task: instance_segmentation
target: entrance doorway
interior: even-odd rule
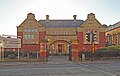
[[[70,49],[71,44],[69,42],[61,40],[56,40],[58,41],[54,41],[54,42],[50,44],[48,53],[49,53],[48,57],[48,61],[59,62],[64,62],[70,60],[71,60],[72,55],[71,52],[71,47]]]
[[[62,54],[60,53],[62,53],[64,44],[58,44],[58,53]]]
[[[52,55],[68,55],[69,53],[69,49],[70,43],[66,41],[60,40],[62,41],[58,40],[60,41],[56,41],[52,43],[49,47],[49,54]]]

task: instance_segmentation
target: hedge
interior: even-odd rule
[[[107,49],[102,50],[104,49],[100,49],[94,52],[94,58],[96,59],[100,59],[106,57],[120,57],[120,51],[119,50]],[[91,51],[86,51],[85,54],[86,58],[91,58],[92,56],[92,55]]]

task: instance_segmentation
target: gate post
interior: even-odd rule
[[[46,41],[42,41],[40,44],[40,61],[42,61],[46,62],[47,60],[47,42]]]
[[[72,61],[72,46],[70,41],[69,50],[69,61]]]
[[[78,40],[73,40],[71,41],[72,43],[71,42],[72,50],[72,60],[74,61],[78,61],[79,60],[78,55],[78,51],[79,53],[78,48]]]

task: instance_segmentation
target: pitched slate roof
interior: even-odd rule
[[[85,21],[81,20],[39,20],[39,23],[46,27],[53,28],[75,28],[81,26],[81,24]]]
[[[108,26],[108,28],[106,28],[106,31],[108,31],[118,28],[120,28],[120,21],[112,25]]]

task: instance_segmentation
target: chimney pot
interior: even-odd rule
[[[46,15],[46,20],[49,20],[49,15]]]
[[[77,15],[73,15],[74,20],[76,20]]]

